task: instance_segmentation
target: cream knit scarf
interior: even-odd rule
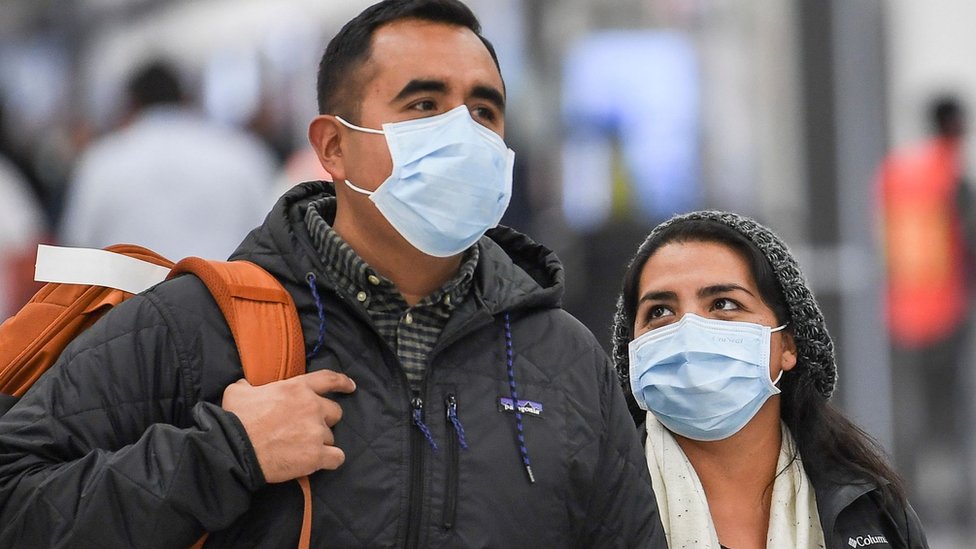
[[[652,413],[647,413],[646,455],[650,473],[666,537],[671,548],[695,547],[705,549],[719,549],[720,545],[703,489],[697,474],[671,433],[664,428]],[[790,464],[794,443],[788,429],[782,425],[782,443],[776,471],[784,471],[774,480],[766,548],[824,548],[825,544],[816,504],[815,492],[798,458]]]

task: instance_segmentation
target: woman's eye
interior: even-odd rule
[[[670,311],[664,306],[659,305],[651,307],[648,313],[648,318],[652,319],[656,319],[661,318],[670,314]]]
[[[713,304],[713,310],[724,310],[728,311],[732,310],[736,310],[740,308],[738,304],[730,299],[724,298],[720,298],[715,300]]]

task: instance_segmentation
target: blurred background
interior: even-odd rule
[[[507,142],[517,153],[515,194],[505,221],[556,251],[568,267],[566,305],[608,346],[610,321],[625,263],[652,226],[674,213],[706,207],[734,210],[755,217],[775,229],[796,252],[824,311],[839,354],[839,384],[833,400],[892,454],[934,547],[971,547],[976,528],[973,503],[975,350],[970,335],[973,232],[968,176],[975,143],[966,137],[966,115],[976,101],[975,3],[964,0],[469,0],[498,52],[509,95]],[[32,294],[33,251],[38,241],[102,246],[127,229],[104,225],[127,217],[107,206],[119,192],[98,187],[115,176],[131,182],[128,199],[151,205],[163,224],[154,227],[151,214],[127,214],[146,234],[144,243],[176,257],[196,251],[177,234],[228,233],[200,254],[224,257],[274,202],[293,183],[324,177],[307,148],[306,125],[315,114],[315,78],[319,56],[340,26],[371,2],[359,0],[0,0],[0,320],[13,312]],[[160,59],[177,74],[172,97],[139,97],[131,77],[148,63]],[[213,180],[240,190],[237,202],[222,202],[220,216],[181,209],[178,196],[205,197]],[[207,158],[170,159],[170,143],[182,142]],[[199,126],[199,141],[188,139],[190,123]],[[199,166],[206,178],[194,180],[189,167]],[[136,129],[154,138],[130,138]],[[218,166],[217,156],[239,160]]]

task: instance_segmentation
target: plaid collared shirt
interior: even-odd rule
[[[313,242],[325,264],[326,274],[335,286],[349,298],[363,304],[380,335],[395,351],[413,390],[419,392],[428,362],[428,357],[453,311],[467,295],[471,287],[480,252],[478,243],[466,251],[457,275],[413,307],[409,306],[393,283],[376,272],[333,230],[326,218],[334,219],[336,204],[335,197],[325,197],[310,204],[305,216],[305,221]]]

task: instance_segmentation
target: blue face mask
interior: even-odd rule
[[[640,407],[653,413],[669,431],[693,440],[712,441],[728,438],[743,428],[755,415],[768,398],[780,392],[769,378],[770,336],[772,332],[782,330],[786,325],[773,329],[754,323],[707,319],[688,313],[678,322],[652,330],[631,341],[629,347],[631,389]]]
[[[489,229],[497,225],[508,206],[511,197],[514,154],[497,134],[472,119],[466,106],[462,105],[441,115],[409,121],[383,124],[383,131],[355,126],[336,116],[341,123],[353,130],[385,135],[393,165],[391,175],[373,192],[359,188],[349,181],[344,181],[351,189],[369,196],[383,216],[412,246],[431,256],[446,257],[458,254],[472,245]]]

